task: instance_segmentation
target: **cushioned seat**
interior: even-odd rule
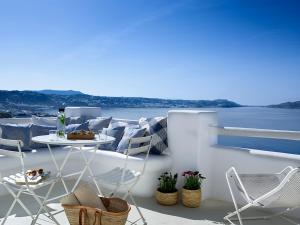
[[[117,167],[111,170],[106,173],[97,176],[97,180],[104,181],[107,183],[113,184],[117,184],[122,180],[123,168]],[[124,172],[123,183],[125,184],[133,182],[140,174],[140,172],[137,172],[126,169]]]

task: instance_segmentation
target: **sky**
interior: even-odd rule
[[[71,89],[94,95],[115,96],[134,96],[179,99],[229,99],[244,105],[263,105],[300,100],[300,1],[282,0],[227,0],[70,0],[0,0],[0,90],[30,90],[53,89],[64,90]]]

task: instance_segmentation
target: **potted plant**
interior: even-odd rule
[[[187,171],[183,173],[183,175],[185,179],[184,184],[182,191],[182,202],[185,206],[193,208],[198,207],[200,206],[201,198],[201,185],[203,180],[206,179],[205,177],[201,175],[198,171]]]
[[[163,205],[173,205],[177,204],[178,198],[178,192],[176,188],[177,179],[178,175],[176,174],[173,175],[171,172],[165,172],[158,178],[159,182],[159,186],[157,190],[155,195],[157,202]]]

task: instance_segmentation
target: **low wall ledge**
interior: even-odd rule
[[[167,113],[170,114],[206,114],[204,113],[211,114],[215,114],[218,112],[214,111],[206,111],[202,110],[204,111],[200,110],[171,110]]]

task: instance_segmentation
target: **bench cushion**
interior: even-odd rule
[[[168,148],[167,131],[167,118],[161,117],[154,117],[156,118],[151,118],[145,119],[147,118],[141,118],[139,122],[141,127],[146,129],[147,133],[147,135],[152,135],[153,139],[152,140],[152,146],[150,152],[152,154],[161,154]]]

